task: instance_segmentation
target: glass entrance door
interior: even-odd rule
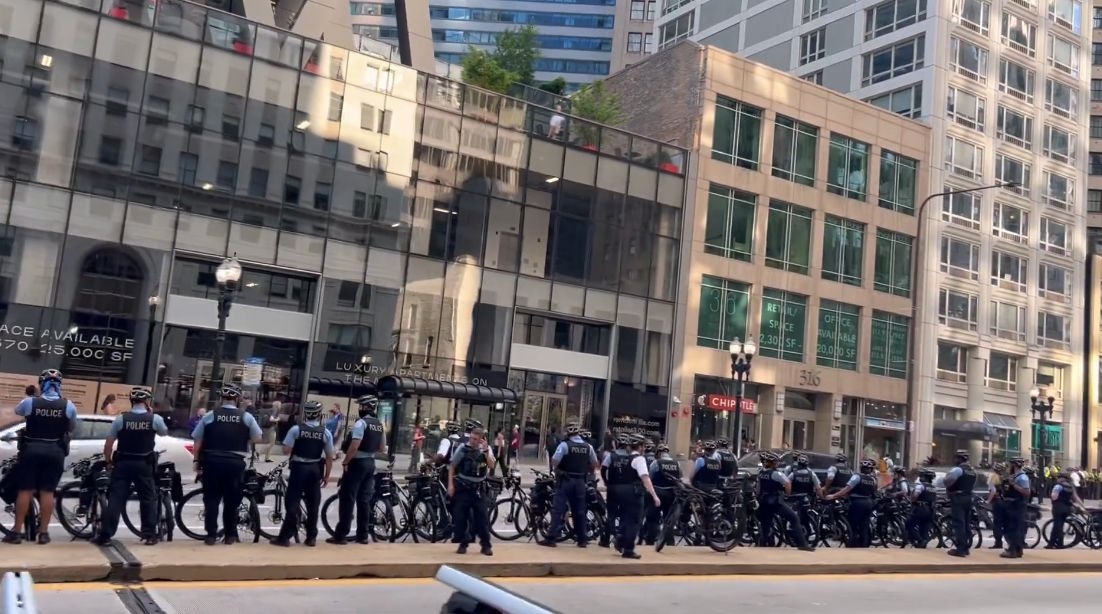
[[[560,437],[567,420],[566,412],[567,402],[566,395],[540,392],[525,392],[524,409],[521,425],[523,436],[521,455],[526,458],[533,460],[546,459],[546,447],[549,441],[550,428],[555,427],[556,435]]]

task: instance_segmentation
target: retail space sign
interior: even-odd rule
[[[263,369],[265,361],[263,358],[255,357],[250,357],[245,359],[241,379],[242,386],[247,387],[256,387],[260,386],[263,376]]]
[[[896,430],[901,431],[905,430],[905,423],[901,420],[894,420],[875,418],[865,417],[865,426],[875,428],[890,430]]]
[[[737,406],[743,414],[756,414],[756,403],[753,399],[744,398],[740,399],[724,395],[712,394],[698,395],[697,402],[698,406],[717,411],[734,411]]]

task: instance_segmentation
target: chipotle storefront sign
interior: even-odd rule
[[[697,396],[697,406],[716,411],[734,411],[736,406],[745,414],[757,414],[756,403],[754,400],[746,398],[738,399],[730,396],[714,394],[705,394]]]

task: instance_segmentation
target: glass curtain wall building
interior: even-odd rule
[[[568,117],[561,132],[549,138],[550,111],[357,52],[300,37],[181,0],[150,1],[122,14],[111,1],[0,0],[0,169],[0,378],[7,412],[40,370],[57,366],[67,375],[65,390],[84,412],[98,411],[108,395],[155,382],[156,402],[182,423],[203,403],[212,380],[240,382],[254,406],[316,398],[340,405],[386,373],[513,388],[525,399],[515,410],[412,398],[398,440],[405,447],[414,416],[435,426],[441,419],[477,415],[495,429],[523,425],[527,452],[540,450],[544,431],[578,419],[600,433],[607,423],[660,432],[664,429],[681,227],[684,150]],[[217,309],[214,267],[232,253],[243,262],[244,275],[228,320],[222,373],[211,375]]]

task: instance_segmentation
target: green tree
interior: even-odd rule
[[[566,80],[560,76],[550,81],[544,83],[539,86],[539,89],[559,96],[563,95],[566,87]]]
[[[511,84],[519,78],[516,74],[502,66],[495,57],[485,51],[470,47],[462,62],[462,78],[464,82],[504,94]]]
[[[512,29],[502,32],[497,36],[495,49],[493,56],[502,68],[515,74],[517,81],[526,85],[532,85],[534,81],[534,69],[536,61],[540,56],[536,41],[537,31],[533,26],[527,25],[517,29]]]
[[[617,95],[606,90],[602,81],[597,81],[576,92],[571,98],[571,112],[576,116],[609,126],[617,126],[625,120]]]

